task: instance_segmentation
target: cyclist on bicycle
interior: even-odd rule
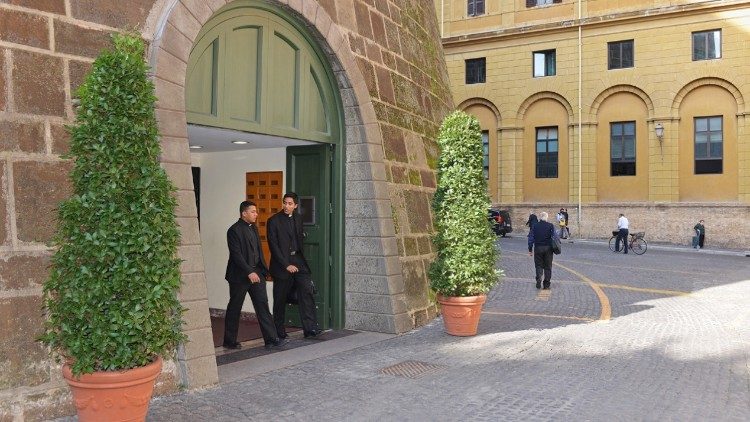
[[[619,217],[617,225],[618,229],[618,233],[615,245],[615,252],[619,252],[620,248],[620,241],[624,242],[624,253],[627,254],[628,252],[628,242],[629,226],[629,222],[627,218],[621,213]]]

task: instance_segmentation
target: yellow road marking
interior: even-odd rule
[[[642,288],[623,285],[596,283],[599,286],[605,288],[610,288],[652,293],[665,295],[678,296],[683,296],[690,295],[690,292],[660,289]]]
[[[553,315],[542,314],[528,313],[517,313],[511,312],[491,311],[483,310],[482,312],[483,314],[496,315],[520,316],[539,317],[546,318],[563,319],[576,320],[578,321],[593,322],[594,320],[590,318],[580,317],[565,316]]]
[[[539,290],[539,291],[536,297],[536,300],[541,301],[549,301],[549,300],[551,296],[551,290],[547,289],[548,290]]]
[[[574,274],[589,285],[595,293],[600,301],[601,309],[599,320],[609,320],[611,317],[611,307],[609,299],[599,285],[599,284],[590,279],[584,275],[572,269],[557,263],[553,262],[553,264],[561,268]]]
[[[651,268],[639,266],[638,269],[653,272],[675,273],[678,274],[713,274],[709,272],[695,271],[686,271],[665,269],[655,268]],[[598,267],[609,268],[624,269],[633,270],[632,266],[627,266],[609,265],[601,264],[597,262],[584,261],[580,260],[574,260],[566,259],[565,262],[568,263],[576,263],[588,265],[593,265]]]

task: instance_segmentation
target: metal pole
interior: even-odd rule
[[[578,158],[578,202],[577,219],[579,234],[580,236],[580,231],[582,207],[581,203],[582,201],[582,7],[581,9],[582,0],[578,0],[578,5]]]

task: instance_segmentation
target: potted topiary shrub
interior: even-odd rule
[[[63,374],[70,385],[80,420],[144,420],[156,378],[161,371],[162,357],[171,355],[185,337],[181,331],[183,310],[176,295],[180,285],[179,261],[176,255],[179,233],[174,217],[175,204],[174,187],[157,160],[160,153],[154,109],[154,85],[148,78],[144,43],[137,35],[113,35],[113,49],[100,54],[78,92],[80,103],[74,125],[68,128],[71,134],[70,158],[75,161],[71,176],[74,192],[58,209],[58,227],[50,276],[44,286],[44,302],[47,314],[45,331],[41,338],[64,363]]]
[[[467,336],[476,334],[482,306],[486,299],[486,294],[496,283],[501,272],[495,269],[497,257],[495,239],[487,219],[487,211],[490,205],[486,181],[483,174],[483,150],[480,127],[477,119],[459,110],[445,117],[440,129],[438,143],[441,150],[438,163],[437,186],[432,205],[436,230],[434,239],[437,255],[429,270],[431,286],[436,292],[446,330],[450,335]]]

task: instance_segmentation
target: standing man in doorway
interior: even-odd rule
[[[303,254],[303,230],[301,217],[296,210],[299,202],[297,193],[290,192],[283,196],[282,210],[268,219],[267,227],[268,242],[271,253],[270,271],[274,281],[273,292],[274,301],[273,310],[274,320],[279,337],[283,338],[287,337],[284,326],[287,298],[291,289],[296,289],[300,316],[302,323],[305,338],[315,337],[322,333],[318,325],[314,297],[314,287],[311,271]]]
[[[239,205],[240,217],[227,231],[227,243],[229,251],[229,258],[225,278],[229,282],[230,298],[227,306],[223,347],[230,349],[240,349],[241,345],[237,340],[240,315],[246,294],[249,293],[266,347],[278,347],[284,344],[284,340],[278,337],[269,308],[265,277],[269,273],[265,263],[256,222],[258,214],[256,203],[245,201]]]

